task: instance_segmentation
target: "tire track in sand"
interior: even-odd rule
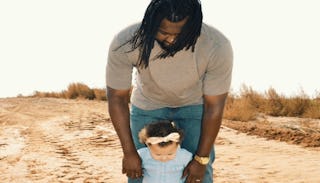
[[[24,139],[24,145],[19,152],[2,157],[0,161],[5,163],[4,168],[0,168],[1,173],[0,177],[2,182],[44,182],[63,182],[67,183],[74,182],[81,182],[85,183],[94,182],[114,182],[112,180],[119,180],[119,182],[125,182],[114,173],[115,170],[121,170],[121,158],[122,154],[120,146],[115,133],[109,119],[103,114],[95,112],[89,112],[81,109],[77,112],[57,117],[42,121],[35,122],[30,126],[24,129],[15,127],[17,132],[16,136]]]

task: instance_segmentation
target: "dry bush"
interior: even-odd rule
[[[245,85],[242,85],[240,91],[240,96],[241,100],[245,100],[256,110],[262,112],[261,110],[263,110],[263,106],[265,106],[266,99],[265,98],[263,95],[253,90],[252,88]]]
[[[236,95],[234,92],[229,94],[226,104],[224,114],[224,118],[232,120],[243,121],[247,121],[255,119],[258,113],[263,113],[267,115],[278,116],[304,117],[311,118],[315,118],[320,119],[320,91],[317,94],[312,101],[306,94],[305,94],[303,90],[297,95],[293,97],[287,98],[283,95],[279,95],[275,90],[276,89],[271,88],[263,95],[253,90],[252,88],[245,85],[241,85],[240,94]],[[80,83],[71,83],[68,87],[68,89],[60,92],[42,92],[36,91],[32,97],[48,97],[72,99],[86,99],[107,100],[106,92],[105,88],[100,89],[98,88],[90,89],[87,85]]]
[[[307,96],[303,90],[297,95],[293,97],[288,98],[282,95],[280,95],[272,88],[270,88],[266,93],[266,98],[267,102],[265,104],[264,110],[260,111],[268,115],[277,116],[301,117],[305,116],[306,111],[311,110],[312,109],[308,109],[311,107],[311,99]],[[309,116],[311,112],[309,111]]]
[[[60,93],[60,98],[68,99],[67,92],[66,90],[62,90]]]
[[[286,116],[286,112],[284,108],[284,105],[285,97],[282,96],[277,93],[274,88],[269,88],[269,89],[266,93],[266,99],[267,101],[264,107],[264,110],[267,115],[278,116]]]
[[[288,111],[288,116],[300,117],[304,116],[303,115],[308,109],[310,107],[311,101],[308,95],[301,89],[300,93],[296,96],[291,98],[289,98],[288,103],[288,107],[287,105]]]
[[[45,92],[35,91],[33,95],[31,96],[34,97],[38,97],[42,98],[46,97],[53,98],[63,98],[63,95],[61,93],[55,92]]]
[[[265,113],[268,114],[275,116],[283,116],[298,117],[302,117],[306,110],[309,108],[311,100],[309,98],[302,89],[298,95],[291,97],[287,98],[283,96],[278,95],[275,90],[271,88],[268,92],[267,95],[268,100],[267,109]]]
[[[96,100],[102,100],[106,101],[107,100],[106,93],[106,89],[101,89],[95,88],[94,90],[93,88],[94,95]]]
[[[320,101],[320,91],[316,90],[315,92],[314,99]]]
[[[105,89],[99,89],[97,88],[91,89],[86,85],[82,83],[72,83],[68,86],[67,90],[64,90],[60,92],[45,92],[35,91],[33,95],[30,97],[45,97],[56,98],[75,99],[87,99],[91,100],[95,99],[100,100],[107,100],[106,98],[106,94]]]
[[[225,107],[224,116],[222,116],[226,119],[240,121],[248,121],[256,119],[257,113],[254,107],[251,105],[250,100],[243,98],[237,98],[236,96],[232,95],[230,95],[227,100],[226,103]]]
[[[302,117],[309,118],[320,119],[320,100],[316,99],[310,101],[309,106],[304,112],[302,116]]]
[[[32,96],[33,97],[37,97],[44,98],[46,96],[46,92],[35,91]]]
[[[285,108],[287,115],[287,116],[296,117],[302,117],[302,115],[306,112],[310,105],[310,101],[311,100],[300,97],[294,97],[286,100]]]
[[[86,85],[82,83],[71,83],[68,87],[67,91],[65,93],[66,98],[71,99],[78,99],[76,98],[83,99],[88,99],[93,100],[94,98],[94,93],[92,89],[91,89]]]

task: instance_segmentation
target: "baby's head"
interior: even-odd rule
[[[157,121],[159,122],[154,122],[147,125],[139,132],[139,136],[140,142],[146,144],[150,150],[153,159],[164,162],[174,159],[176,155],[176,152],[182,140],[183,136],[183,132],[176,127],[173,122],[167,121]]]

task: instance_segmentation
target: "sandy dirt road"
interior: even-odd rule
[[[10,98],[8,99],[0,99],[0,183],[19,183],[76,182],[92,182],[119,183],[126,182],[126,177],[121,174],[121,160],[122,154],[119,142],[113,128],[107,112],[106,102],[96,101],[55,99],[41,98]],[[307,148],[253,136],[249,136],[224,126],[221,130],[216,143],[216,161],[214,165],[215,173],[215,182],[301,182],[312,183],[320,182],[320,153],[319,148]]]

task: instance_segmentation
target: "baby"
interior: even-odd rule
[[[138,152],[142,160],[143,174],[143,183],[183,183],[185,180],[182,175],[184,169],[192,158],[192,154],[185,149],[179,147],[183,137],[183,132],[176,127],[173,122],[167,121],[160,121],[158,122],[154,122],[147,125],[139,132],[139,136],[140,142],[145,144],[147,147],[142,148],[138,150]]]

